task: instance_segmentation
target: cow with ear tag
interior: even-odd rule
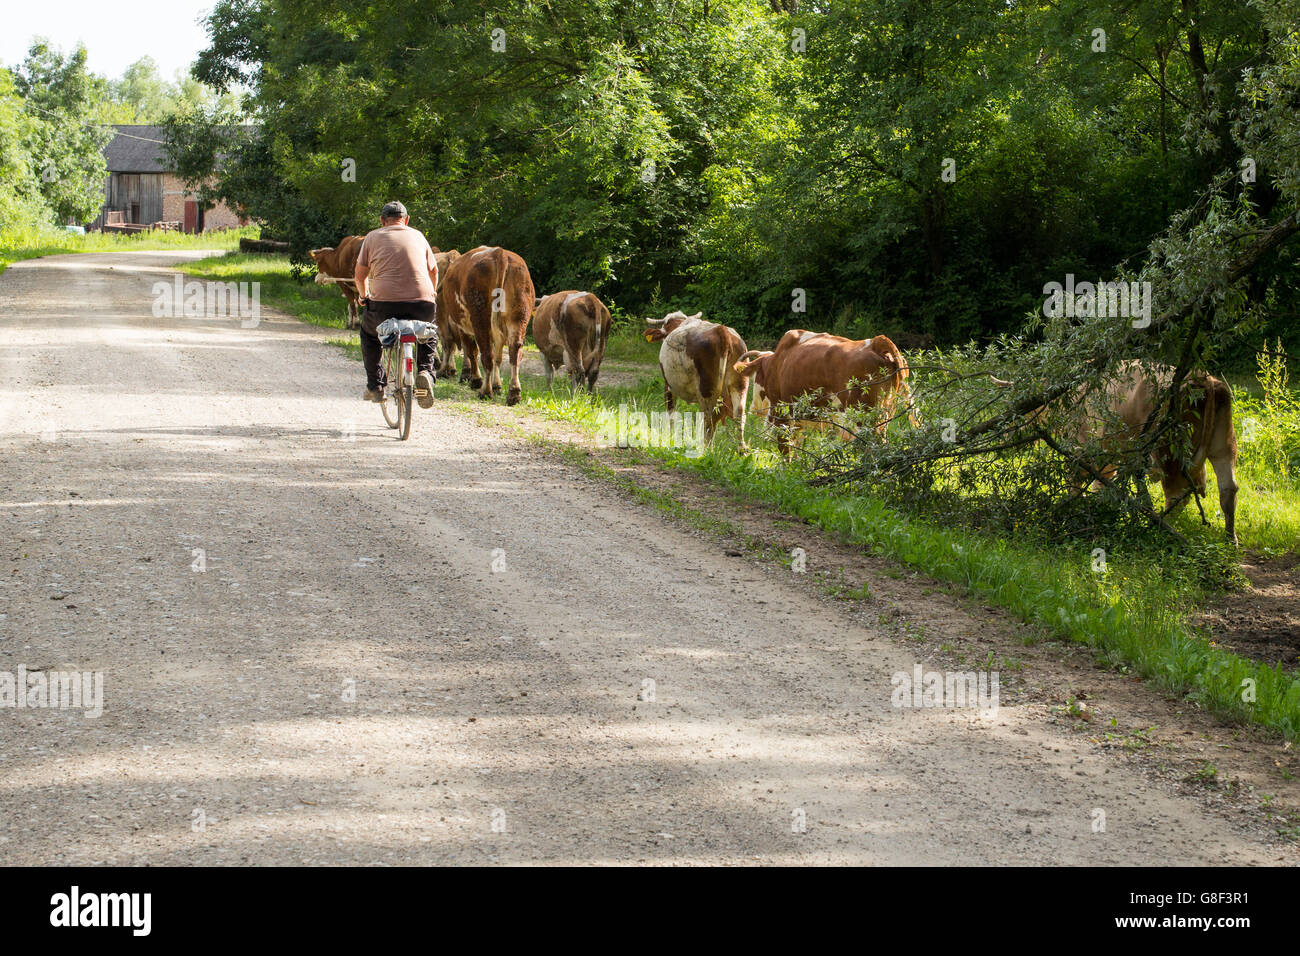
[[[665,403],[671,413],[679,401],[697,403],[704,417],[705,444],[711,443],[718,423],[726,419],[733,419],[738,423],[740,451],[747,451],[744,438],[745,410],[749,380],[735,370],[735,365],[747,350],[745,342],[735,330],[727,326],[702,320],[702,313],[689,315],[677,310],[658,320],[647,319],[646,341],[661,344],[659,360],[665,384]]]

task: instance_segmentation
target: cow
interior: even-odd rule
[[[753,380],[755,393],[750,414],[765,416],[770,425],[793,426],[796,439],[805,428],[823,428],[824,422],[790,418],[789,405],[806,395],[815,408],[837,409],[856,408],[881,410],[874,429],[883,442],[901,395],[914,426],[920,423],[907,382],[910,372],[908,363],[895,344],[883,334],[866,340],[852,340],[827,333],[794,329],[786,331],[773,351],[748,351],[735,365],[736,373]],[[778,446],[783,455],[790,455],[791,436],[785,427],[777,431]],[[850,437],[842,428],[840,434]]]
[[[575,389],[585,383],[588,393],[594,391],[612,322],[609,310],[597,296],[589,292],[567,290],[536,299],[533,317],[533,337],[541,353],[549,387],[552,382],[555,369],[566,366]]]
[[[347,300],[348,319],[347,329],[360,328],[359,294],[353,279],[363,236],[352,235],[344,238],[335,246],[310,250],[308,254],[317,267],[316,283],[323,285],[336,285]],[[347,281],[335,283],[328,281],[329,277]]]
[[[437,303],[440,330],[447,336],[448,347],[444,349],[444,372],[449,361],[454,372],[453,353],[458,348],[465,353],[465,363],[462,378],[468,377],[472,388],[479,391],[480,398],[489,399],[502,388],[501,376],[502,352],[508,348],[511,370],[507,404],[514,405],[520,400],[519,357],[536,299],[534,286],[526,262],[517,254],[499,247],[480,246],[458,257],[450,263],[439,285]]]
[[[665,403],[669,412],[675,410],[677,400],[697,403],[704,417],[705,444],[711,444],[718,422],[730,418],[737,422],[739,430],[739,447],[742,453],[747,451],[744,435],[745,410],[749,381],[735,370],[735,365],[747,350],[746,344],[734,329],[702,319],[702,312],[689,316],[678,310],[659,320],[647,319],[646,341],[661,343],[659,361],[665,384]]]
[[[874,429],[883,442],[901,394],[913,425],[920,423],[907,380],[911,372],[901,351],[885,336],[857,340],[804,329],[791,329],[781,337],[773,351],[747,351],[736,364],[736,373],[754,380],[754,401],[749,414],[766,416],[769,425],[782,425],[775,438],[782,455],[789,455],[792,437],[786,427],[792,427],[796,441],[805,428],[824,428],[824,421],[789,418],[789,404],[807,396],[815,408],[879,408],[881,413]],[[840,436],[853,437],[842,427]]]
[[[439,310],[435,317],[441,351],[439,363],[439,375],[449,364],[451,372],[455,373],[454,354],[457,347],[455,339],[449,335],[446,324]],[[437,289],[440,289],[449,267],[460,257],[459,251],[454,249],[444,252],[434,245],[432,249],[437,269]]]
[[[1192,489],[1201,497],[1206,491],[1205,465],[1207,458],[1215,471],[1226,536],[1236,544],[1235,508],[1238,486],[1234,477],[1237,452],[1231,389],[1225,382],[1205,372],[1192,372],[1181,383],[1177,414],[1181,434],[1162,437],[1151,451],[1151,477],[1160,477],[1168,511],[1175,512],[1184,507]],[[1090,394],[1081,387],[1077,407],[1084,411],[1072,430],[1080,444],[1098,440],[1108,455],[1117,457],[1138,443],[1144,426],[1171,386],[1175,370],[1167,365],[1147,365],[1131,360],[1120,363],[1113,378]],[[1109,480],[1119,468],[1108,462],[1096,474]],[[1081,479],[1079,491],[1090,482],[1091,474]],[[1152,427],[1158,427],[1163,409]]]

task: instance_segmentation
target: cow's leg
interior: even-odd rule
[[[510,365],[510,386],[507,395],[507,405],[512,406],[520,401],[522,393],[519,374],[520,355],[523,344],[523,336],[521,327],[521,334],[509,343],[508,350]]]
[[[586,375],[584,365],[579,354],[573,354],[571,364],[567,365],[572,390],[576,392],[583,386]]]
[[[447,381],[456,374],[456,370],[454,358],[456,345],[450,332],[441,328],[442,339],[438,370],[438,376]]]
[[[543,352],[541,356],[547,381],[548,390],[552,387],[555,368],[545,353]]]
[[[670,412],[675,410],[676,399],[667,383],[667,377],[660,362],[661,373],[664,377],[664,388],[666,409]]]
[[[1233,543],[1237,545],[1237,537],[1235,531],[1235,506],[1238,486],[1235,480],[1234,465],[1234,457],[1225,453],[1211,458],[1211,463],[1215,471],[1219,493],[1219,500],[1225,523],[1225,533]]]
[[[492,351],[492,394],[494,395],[500,392],[503,388],[502,369],[505,361],[504,354],[505,350],[503,345],[494,343]]]
[[[478,386],[479,398],[486,400],[492,397],[495,384],[498,380],[499,374],[494,359],[496,358],[488,329],[475,327],[475,334],[481,364],[480,368],[481,376]]]
[[[459,345],[463,355],[462,370],[459,378],[460,384],[466,384],[476,391],[481,384],[478,362],[477,342],[471,336],[462,339]],[[474,356],[474,363],[471,369],[469,358],[471,351]]]
[[[705,420],[704,439],[705,447],[711,448],[714,438],[718,422],[721,417],[718,411],[716,403],[712,403],[706,406],[702,402],[700,414],[703,414]]]
[[[464,359],[462,368],[461,381],[467,383],[471,389],[477,391],[481,388],[483,381],[480,370],[479,361],[479,351],[477,341],[472,337],[467,336],[461,340],[460,345],[464,355]]]
[[[745,440],[746,401],[749,379],[742,376],[739,388],[734,390],[730,397],[731,407],[731,416],[737,421],[739,434],[739,443],[738,448],[741,454],[747,454],[749,450]]]

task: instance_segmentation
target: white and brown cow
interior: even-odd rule
[[[437,292],[438,331],[444,336],[443,371],[454,370],[454,350],[464,350],[465,364],[462,374],[485,400],[502,388],[501,374],[502,354],[507,348],[511,370],[507,404],[514,405],[520,400],[519,357],[536,299],[533,282],[525,261],[517,254],[499,247],[480,246],[458,257],[448,265]]]
[[[326,247],[310,250],[308,254],[317,267],[316,284],[335,285],[346,299],[348,312],[347,329],[360,328],[359,293],[353,280],[363,237],[354,235],[345,237],[334,247]],[[331,278],[345,280],[338,283],[327,281]]]
[[[880,414],[874,428],[883,441],[901,395],[914,425],[919,422],[906,379],[911,374],[906,359],[891,340],[882,335],[865,340],[853,340],[829,334],[793,328],[784,334],[773,351],[747,352],[735,365],[737,373],[748,379],[753,377],[755,393],[750,413],[765,416],[770,424],[780,426],[776,436],[781,453],[789,455],[791,444],[790,428],[797,434],[805,428],[823,428],[826,422],[792,417],[790,405],[806,397],[813,407],[835,410],[850,408],[879,409]]]
[[[749,380],[735,370],[735,365],[748,348],[734,328],[702,320],[702,312],[689,316],[678,310],[659,320],[647,319],[648,327],[644,334],[647,342],[661,342],[659,362],[665,383],[665,398],[667,409],[673,411],[678,400],[698,404],[704,416],[704,435],[706,444],[711,443],[718,423],[728,417],[738,422],[740,451],[746,451],[744,435],[745,409]]]
[[[533,337],[541,353],[549,387],[557,368],[566,367],[575,389],[584,384],[589,392],[594,391],[612,322],[609,310],[599,298],[590,292],[568,290],[551,294],[537,300],[533,318]]]
[[[1227,536],[1236,544],[1235,521],[1237,444],[1233,422],[1232,390],[1225,382],[1203,371],[1187,374],[1181,385],[1177,412],[1182,434],[1163,438],[1152,451],[1150,475],[1161,479],[1167,506],[1180,511],[1189,496],[1188,475],[1198,496],[1206,492],[1205,466],[1207,459],[1215,471]],[[1120,363],[1113,378],[1080,403],[1084,413],[1073,429],[1077,441],[1099,440],[1103,449],[1116,459],[1139,444],[1143,428],[1156,405],[1166,396],[1176,370],[1166,365],[1146,365],[1131,360]],[[1115,464],[1107,464],[1098,472],[1109,480],[1117,471]]]

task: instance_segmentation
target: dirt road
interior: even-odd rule
[[[714,544],[446,406],[417,414],[411,441],[399,444],[361,395],[361,367],[321,341],[325,332],[264,313],[256,329],[227,318],[153,318],[151,285],[186,254],[138,253],[33,259],[0,274],[0,603],[0,669],[103,671],[103,713],[0,707],[0,857],[7,863],[873,863],[1272,863],[1295,854],[1161,789],[1060,731],[1004,705],[990,718],[973,710],[891,707],[891,676],[917,663],[905,644],[842,618],[784,575],[726,555]]]

